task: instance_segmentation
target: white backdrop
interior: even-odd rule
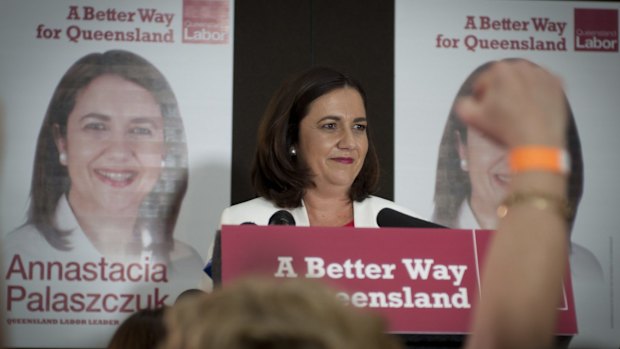
[[[602,267],[605,281],[598,283],[574,281],[576,307],[580,334],[571,341],[571,347],[606,348],[619,348],[620,340],[620,218],[617,212],[620,205],[620,188],[614,178],[620,170],[618,159],[620,120],[618,113],[620,109],[620,53],[616,52],[576,52],[574,44],[574,8],[619,9],[620,5],[615,3],[541,1],[496,1],[396,0],[395,75],[395,200],[428,218],[432,216],[436,166],[440,141],[450,108],[459,88],[467,76],[477,67],[487,61],[513,57],[526,58],[553,71],[564,79],[567,96],[573,110],[582,144],[585,172],[584,192],[573,231],[572,240],[595,253]],[[556,51],[467,49],[463,40],[469,35],[484,38],[529,40],[530,36],[538,40],[565,41],[566,49]],[[538,31],[530,24],[527,31],[466,29],[467,16],[475,16],[477,25],[481,15],[500,21],[504,19],[528,21],[539,18],[567,24],[563,33]],[[443,38],[459,38],[459,43],[457,48],[437,47],[437,38],[440,33]],[[616,23],[616,43],[618,30]]]

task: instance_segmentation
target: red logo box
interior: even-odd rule
[[[618,52],[618,9],[580,9],[576,8],[574,11],[575,43],[575,51]]]
[[[229,42],[230,24],[229,25],[230,0],[183,0],[182,43],[189,43],[225,44]]]

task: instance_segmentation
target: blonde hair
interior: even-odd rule
[[[293,279],[284,281],[250,278],[228,285],[209,294],[179,302],[168,315],[169,336],[167,344],[163,349],[259,349],[297,348],[302,349],[393,349],[401,348],[397,339],[385,333],[386,328],[383,319],[362,310],[348,307],[338,300],[334,291],[321,284],[303,279]]]

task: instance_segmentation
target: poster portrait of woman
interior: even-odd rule
[[[435,182],[433,221],[452,228],[470,228],[495,229],[497,222],[497,208],[507,193],[510,182],[510,173],[507,157],[507,151],[493,140],[464,124],[455,112],[455,104],[461,97],[474,95],[474,84],[479,76],[493,65],[496,61],[491,61],[478,66],[465,80],[458,91],[448,116],[440,143]],[[574,117],[567,99],[567,109],[569,114],[568,137],[567,149],[570,156],[570,167],[568,196],[572,211],[572,215],[569,220],[569,227],[573,226],[583,192],[584,172],[581,144]],[[572,242],[571,247],[570,261],[573,278],[583,278],[602,281],[603,273],[600,263],[593,253],[579,244]]]
[[[34,160],[29,206],[26,222],[6,236],[3,242],[5,266],[10,266],[14,254],[26,259],[73,260],[96,259],[101,256],[110,261],[126,263],[159,263],[166,266],[170,275],[174,272],[199,274],[203,264],[200,255],[189,245],[174,239],[173,233],[188,181],[188,166],[184,127],[175,95],[163,74],[151,63],[137,54],[123,50],[112,50],[102,53],[90,53],[80,58],[65,72],[53,93],[39,132]]]

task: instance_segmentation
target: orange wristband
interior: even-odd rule
[[[517,173],[527,171],[548,171],[563,174],[568,174],[570,167],[570,159],[566,150],[557,147],[537,146],[524,146],[514,148],[510,150],[509,159],[510,168],[513,173]]]

